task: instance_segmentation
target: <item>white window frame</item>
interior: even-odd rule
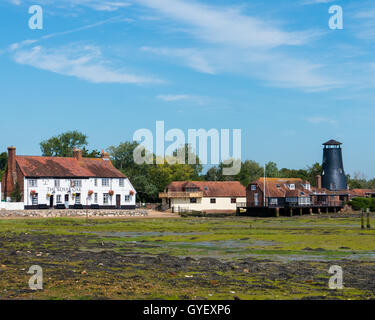
[[[108,178],[102,178],[102,187],[109,187],[110,185],[110,179]]]
[[[55,189],[56,188],[60,188],[60,180],[59,179],[55,179],[54,182]]]
[[[36,179],[29,179],[28,182],[28,186],[31,187],[37,187],[38,185],[38,180]]]
[[[62,199],[61,201],[62,197],[59,193],[59,195],[56,195],[56,204],[62,204]]]
[[[110,197],[108,193],[104,193],[103,196],[103,205],[109,204],[109,199]]]
[[[251,191],[256,191],[257,190],[257,186],[255,185],[251,185]]]
[[[98,204],[98,193],[94,193],[94,204]]]
[[[119,180],[119,187],[124,187],[124,180],[125,179],[121,178]]]
[[[127,203],[131,202],[131,196],[129,195],[125,195],[125,202]]]
[[[73,187],[81,188],[82,186],[82,180],[74,179],[71,184],[72,184],[72,188]]]

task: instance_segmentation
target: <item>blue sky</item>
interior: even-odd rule
[[[0,0],[0,17],[3,26],[0,32],[0,103],[2,112],[0,150],[14,144],[19,154],[40,154],[39,141],[67,130],[77,129],[89,135],[90,148],[102,149],[131,139],[135,131],[142,128],[155,129],[155,121],[164,119],[166,130],[178,127],[187,133],[187,129],[242,129],[242,157],[260,162],[275,161],[280,167],[301,168],[321,160],[321,143],[333,138],[344,143],[344,163],[347,173],[361,172],[368,178],[375,177],[374,157],[375,83],[375,3],[371,1],[317,0],[261,1],[119,0],[108,1],[100,0]],[[331,30],[328,26],[330,5],[341,5],[344,12],[344,30]],[[44,30],[30,30],[28,8],[36,4],[41,5],[44,12]]]

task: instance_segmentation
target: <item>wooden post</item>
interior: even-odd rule
[[[313,209],[311,208],[309,208],[309,212],[311,216],[313,213]]]
[[[281,209],[277,208],[276,209],[275,213],[276,211],[276,217],[279,217],[279,210]]]
[[[291,207],[290,212],[290,217],[294,216],[293,215],[293,209]]]
[[[301,212],[299,212],[301,217],[303,214],[303,209],[301,207],[299,211]]]
[[[371,210],[367,209],[367,228],[370,229],[371,228],[370,223],[370,211]]]
[[[361,229],[364,229],[364,211],[362,208],[361,213]]]
[[[316,209],[318,210],[318,214],[321,215],[321,208]]]

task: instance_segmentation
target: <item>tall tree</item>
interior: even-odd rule
[[[75,147],[81,149],[82,149],[88,145],[87,139],[86,135],[78,131],[69,131],[50,138],[41,142],[40,145],[43,156],[49,156],[70,157],[73,155],[73,151]],[[84,149],[87,154],[89,152],[85,149]]]

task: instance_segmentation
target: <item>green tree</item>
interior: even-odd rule
[[[252,160],[247,160],[241,164],[241,168],[240,173],[235,176],[234,179],[241,182],[242,185],[247,186],[252,182],[256,180],[264,175],[264,168],[259,165],[260,164]]]
[[[20,202],[22,199],[22,195],[18,181],[15,185],[14,189],[13,190],[10,195],[11,201],[14,202]]]
[[[276,163],[274,162],[268,162],[266,165],[266,176],[272,178],[277,178],[279,175],[279,171]]]
[[[72,157],[74,148],[82,149],[88,145],[87,139],[86,135],[77,131],[69,131],[56,136],[50,138],[41,142],[40,145],[43,156],[66,157]]]
[[[0,154],[0,182],[2,178],[5,171],[7,167],[8,159],[8,154],[5,152],[4,152]]]

